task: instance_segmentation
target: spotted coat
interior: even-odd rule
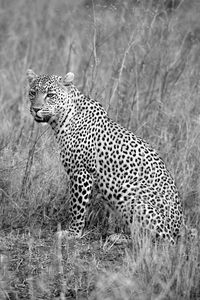
[[[88,97],[81,93],[73,84],[73,74],[69,73],[63,78],[59,76],[36,75],[32,70],[28,70],[27,75],[30,87],[29,92],[29,97],[31,104],[30,110],[36,122],[48,122],[54,131],[56,139],[60,147],[61,160],[70,179],[70,211],[71,219],[68,232],[76,236],[81,236],[84,227],[86,207],[89,201],[93,183],[96,183],[104,198],[115,210],[133,232],[136,226],[149,232],[155,237],[166,238],[173,241],[178,234],[182,221],[182,208],[180,198],[174,182],[163,161],[158,154],[149,144],[109,118],[105,110],[99,102]]]

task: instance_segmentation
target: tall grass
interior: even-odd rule
[[[55,231],[58,223],[65,227],[67,221],[68,181],[59,160],[58,150],[50,129],[46,126],[35,124],[30,116],[27,96],[26,69],[31,68],[37,73],[64,74],[70,71],[75,73],[75,82],[86,94],[90,94],[101,102],[112,118],[148,141],[158,150],[176,181],[181,195],[188,223],[199,228],[200,205],[199,201],[200,187],[200,145],[199,96],[200,62],[199,56],[200,40],[200,29],[198,25],[200,6],[199,1],[177,1],[175,9],[169,10],[166,5],[167,1],[130,1],[89,1],[43,0],[27,1],[1,0],[0,5],[0,117],[1,121],[0,136],[0,227],[3,232],[12,233],[13,229],[31,232],[37,229]],[[83,260],[72,274],[78,280],[76,286],[81,289],[80,277],[87,272],[87,292],[91,299],[172,299],[198,299],[199,261],[199,247],[196,241],[190,245],[181,243],[174,249],[169,248],[159,249],[150,244],[140,245],[126,254],[118,266],[98,270],[95,260],[100,260],[97,253],[91,266],[83,267]],[[94,216],[90,218],[93,225],[95,215],[100,225],[105,215],[99,197],[92,204]],[[106,230],[110,230],[112,222],[106,224]],[[45,278],[52,280],[52,273]],[[1,267],[5,266],[5,262],[2,258]],[[76,260],[77,252],[71,256]],[[8,239],[3,233],[2,246],[4,239]]]

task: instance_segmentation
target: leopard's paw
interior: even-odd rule
[[[130,243],[131,239],[130,241],[130,237],[126,236],[128,235],[122,234],[112,234],[109,236],[108,237],[106,241],[112,243],[116,245],[125,244],[126,244]]]
[[[62,239],[64,238],[68,239],[68,240],[81,238],[82,236],[81,234],[77,234],[69,231],[70,230],[58,230],[56,233],[56,235],[58,239]]]

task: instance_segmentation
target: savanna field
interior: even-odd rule
[[[200,299],[200,246],[199,239],[200,217],[200,1],[196,0],[123,0],[79,0],[72,1],[68,0],[0,0],[0,7],[0,266],[0,300],[31,299],[52,299],[131,300]],[[109,234],[122,231],[122,224],[104,203],[101,197],[95,189],[92,196],[92,201],[87,213],[86,234],[84,238],[75,240],[60,239],[56,232],[66,227],[68,222],[69,183],[59,158],[59,152],[50,126],[35,123],[29,111],[30,105],[27,96],[28,85],[26,79],[26,72],[30,67],[38,74],[56,74],[64,76],[68,72],[75,73],[75,84],[86,94],[98,99],[107,111],[110,117],[149,142],[160,154],[175,180],[181,196],[187,225],[197,229],[199,235],[191,240],[184,233],[175,246],[166,242],[155,244],[147,237],[134,236],[131,244],[115,244],[108,239]]]

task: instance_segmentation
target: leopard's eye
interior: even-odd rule
[[[36,95],[36,94],[35,90],[30,90],[29,92],[29,96],[30,98],[34,98]]]
[[[48,94],[47,92],[47,97],[51,98],[55,96],[55,93],[51,92],[49,92]]]

